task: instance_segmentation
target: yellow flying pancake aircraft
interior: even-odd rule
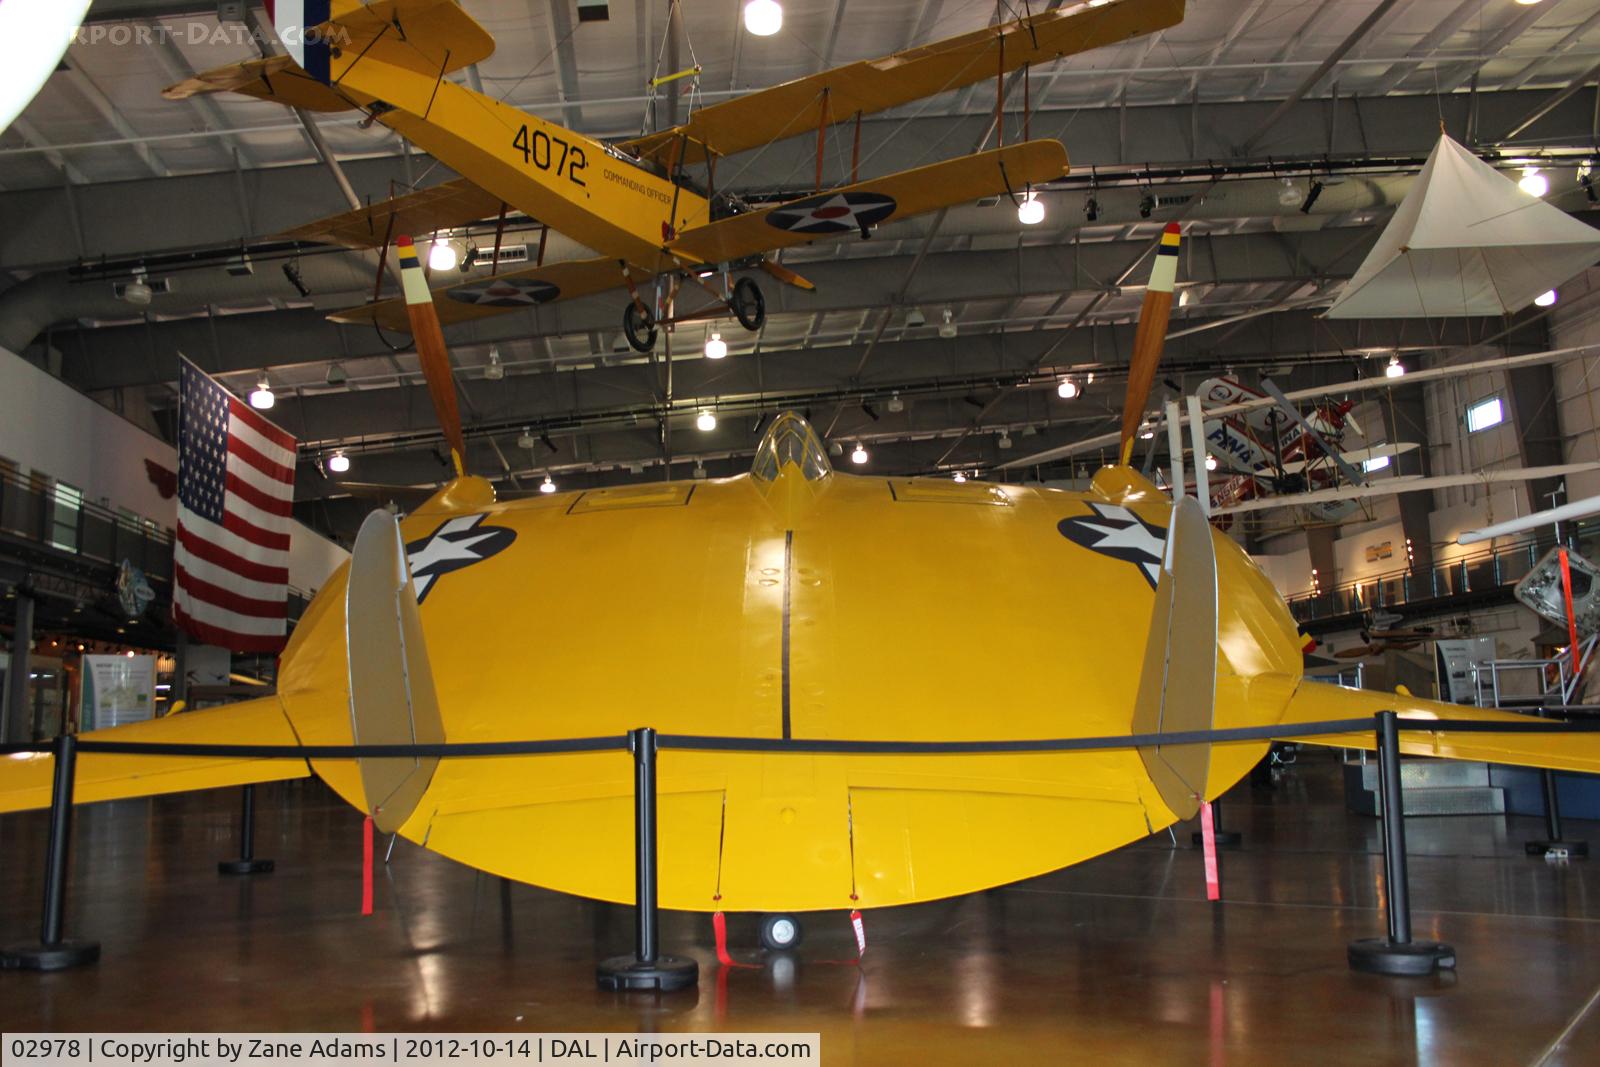
[[[583,491],[498,502],[489,481],[462,473],[401,522],[379,510],[361,528],[350,563],[322,588],[284,650],[275,696],[85,735],[115,741],[286,745],[508,741],[614,736],[641,725],[674,734],[767,738],[943,742],[1092,737],[1315,723],[1393,709],[1411,717],[1526,722],[1521,716],[1303,680],[1303,637],[1270,582],[1233,541],[1210,528],[1192,497],[1171,501],[1127,464],[1161,354],[1180,243],[1175,223],[1159,242],[1130,369],[1119,464],[1100,470],[1087,492],[837,473],[813,430],[793,413],[774,418],[746,475]],[[660,903],[669,909],[777,912],[892,906],[972,892],[1078,863],[1168,827],[1227,790],[1267,753],[1268,740],[1027,754],[831,755],[663,750],[659,766]],[[483,871],[604,901],[634,900],[633,765],[620,752],[434,760],[288,760],[83,753],[75,782],[78,803],[317,775],[385,830]],[[1408,752],[1600,773],[1600,740],[1592,736],[1435,732],[1403,735]],[[406,308],[445,437],[460,463],[462,432],[434,302],[409,239],[398,243]],[[0,812],[43,807],[50,797],[51,756],[0,759]],[[1296,739],[1343,747],[1373,747],[1366,731]]]
[[[782,282],[810,290],[812,284],[767,256],[768,252],[830,235],[869,232],[879,224],[1000,193],[1018,194],[1067,173],[1067,153],[1057,140],[1029,141],[827,190],[820,186],[827,128],[919,99],[1174,25],[1182,19],[1185,0],[1114,0],[1045,12],[875,60],[858,62],[696,110],[686,124],[614,144],[602,143],[447,80],[446,76],[489,57],[494,41],[454,0],[288,0],[272,5],[275,27],[291,53],[214,69],[166,90],[168,99],[229,90],[312,111],[361,110],[452,167],[464,177],[298,228],[286,236],[359,248],[385,248],[397,233],[423,234],[495,217],[513,207],[599,253],[598,257],[531,267],[440,288],[439,317],[444,325],[625,286],[631,295],[622,320],[629,342],[642,353],[652,349],[659,325],[730,313],[749,331],[762,327],[766,302],[756,281],[733,271],[760,269]],[[809,132],[818,138],[817,195],[757,209],[713,195],[717,159]],[[406,329],[405,304],[397,298],[342,312],[332,319]],[[713,303],[689,314],[675,315],[676,296],[684,283],[702,288]],[[705,191],[687,181],[689,165],[705,165]],[[639,290],[652,282],[650,300]]]

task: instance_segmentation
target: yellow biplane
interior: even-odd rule
[[[759,270],[805,290],[812,285],[768,256],[774,250],[832,235],[867,234],[880,224],[1009,191],[1014,196],[1067,173],[1067,153],[1057,140],[1028,141],[832,189],[821,189],[822,138],[831,125],[1173,25],[1182,19],[1185,0],[1113,0],[1047,12],[871,61],[858,62],[696,110],[684,125],[613,144],[602,143],[450,81],[445,77],[490,56],[494,41],[454,0],[311,0],[273,7],[275,25],[291,53],[214,69],[166,90],[168,99],[227,90],[313,111],[360,110],[455,169],[462,178],[297,228],[286,236],[358,248],[385,248],[396,234],[426,234],[519,210],[600,254],[593,258],[540,265],[440,287],[439,317],[445,325],[626,286],[631,295],[622,320],[629,343],[642,353],[652,349],[659,327],[689,318],[731,315],[750,331],[762,327],[766,301],[754,279],[734,272]],[[818,138],[818,188],[813,196],[756,209],[714,193],[716,160],[812,130]],[[333,320],[406,329],[405,305],[397,298],[334,314]],[[678,291],[686,284],[705,290],[712,304],[685,315],[674,315]],[[689,166],[705,166],[704,187],[688,180]]]
[[[1173,224],[1158,246],[1130,370],[1119,463],[1100,470],[1087,491],[838,473],[811,427],[793,413],[774,418],[746,475],[497,500],[489,481],[463,473],[401,521],[377,511],[364,524],[350,563],[321,589],[283,653],[275,696],[85,735],[127,742],[299,745],[517,741],[615,736],[645,725],[667,734],[817,741],[970,742],[1149,735],[1241,727],[1285,728],[1394,710],[1411,717],[1527,722],[1519,716],[1307,681],[1301,674],[1304,639],[1271,583],[1234,542],[1210,528],[1190,497],[1175,504],[1127,464],[1167,332],[1179,239]],[[972,892],[1075,864],[1172,826],[1230,787],[1267,753],[1269,738],[1047,752],[819,754],[664,749],[659,766],[660,903],[673,910],[780,912],[893,906]],[[316,775],[384,830],[486,872],[604,901],[635,900],[633,767],[615,751],[460,759],[286,759],[85,753],[75,783],[79,803]],[[1600,772],[1600,744],[1590,735],[1437,731],[1404,735],[1407,753]],[[409,241],[399,242],[405,304],[446,438],[460,461],[462,434],[436,307]],[[33,754],[0,762],[0,813],[48,804],[52,758]],[[1371,749],[1372,732],[1296,737],[1316,744]]]

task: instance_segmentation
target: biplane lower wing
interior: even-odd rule
[[[311,773],[306,760],[80,753],[76,769],[74,800],[83,803],[306,777]],[[299,742],[276,696],[80,734],[80,741],[164,743],[295,745]],[[54,765],[48,753],[13,756],[3,761],[5,773],[0,779],[0,813],[49,807]]]
[[[465,179],[455,179],[441,184],[304,224],[282,234],[285,239],[334,244],[353,249],[378,248],[398,234],[423,235],[442,229],[459,227],[497,215],[504,204],[500,199]]]
[[[574,260],[456,282],[432,290],[441,326],[475,320],[556,301],[589,295],[627,284],[623,266],[617,259],[603,257],[585,260]],[[395,298],[334,313],[328,318],[342,324],[373,324],[396,331],[410,332],[406,301]]]
[[[235,92],[293,108],[322,112],[337,112],[351,109],[356,106],[343,95],[312,77],[287,55],[278,55],[267,58],[248,60],[205,71],[163,90],[162,97],[169,100],[182,100],[198,95],[221,92]]]
[[[870,227],[1011,190],[1019,195],[1029,183],[1039,184],[1062,177],[1069,169],[1065,148],[1055,140],[1037,140],[945,161],[846,186],[711,223],[687,231],[666,246],[671,253],[705,262],[723,262],[828,236],[870,232]]]

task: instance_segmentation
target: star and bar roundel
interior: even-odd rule
[[[452,300],[473,305],[500,307],[531,306],[557,299],[561,289],[553,283],[531,278],[490,278],[453,287],[445,291]]]
[[[823,235],[865,230],[889,217],[897,208],[895,199],[882,194],[857,191],[825,194],[796,201],[773,210],[767,216],[768,225],[791,232]]]
[[[1091,514],[1071,517],[1061,521],[1057,528],[1064,537],[1081,547],[1134,565],[1153,590],[1157,584],[1165,549],[1166,529],[1148,522],[1130,510],[1119,505],[1088,503]]]

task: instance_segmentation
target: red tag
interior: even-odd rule
[[[364,820],[363,835],[363,872],[362,915],[369,916],[373,914],[374,908],[374,823],[370,816]]]
[[[1220,900],[1220,887],[1213,815],[1211,802],[1204,802],[1201,809],[1202,838],[1207,899],[1214,902]]]
[[[713,914],[713,924],[716,954],[719,962],[725,968],[741,967],[759,969],[761,965],[755,964],[741,963],[733,960],[727,949],[727,941],[725,916],[723,912],[719,911]]]
[[[858,956],[864,956],[866,945],[866,938],[863,919],[860,910],[851,910],[850,919],[858,949]]]

